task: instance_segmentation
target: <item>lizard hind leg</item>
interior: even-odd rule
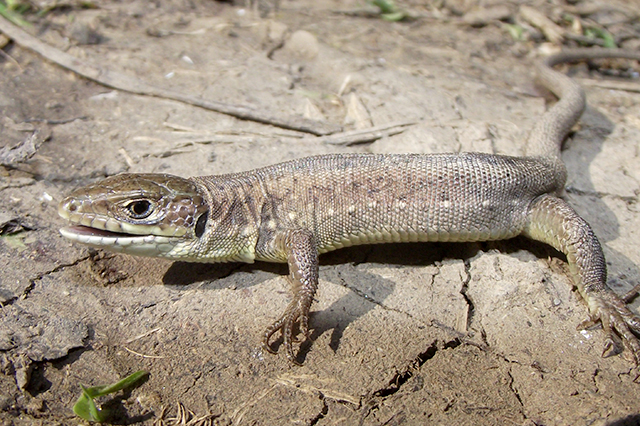
[[[600,244],[591,227],[564,200],[546,193],[534,200],[530,206],[523,235],[548,244],[566,255],[572,277],[577,288],[589,307],[590,319],[587,323],[600,322],[607,335],[603,356],[619,352],[616,335],[620,337],[633,356],[636,366],[640,366],[640,317],[629,309],[621,298],[606,285],[607,276],[605,258]]]
[[[263,346],[269,353],[275,353],[269,343],[271,338],[277,331],[281,330],[285,352],[288,360],[294,364],[300,365],[293,351],[293,343],[297,343],[294,333],[294,326],[299,322],[300,332],[308,339],[308,322],[310,309],[318,284],[318,271],[319,267],[318,252],[313,234],[309,231],[300,229],[285,231],[277,240],[279,248],[286,253],[290,272],[289,279],[293,292],[293,298],[281,317],[266,330],[263,336]]]

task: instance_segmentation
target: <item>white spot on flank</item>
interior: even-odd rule
[[[352,214],[353,213],[357,210],[356,209],[355,205],[350,205],[348,209],[348,213]]]
[[[276,222],[273,220],[269,220],[267,223],[267,228],[271,230],[275,229],[276,227]]]
[[[296,220],[294,219],[298,216],[297,215],[294,211],[288,213],[288,216],[290,220]]]
[[[450,208],[451,206],[451,202],[448,200],[447,200],[442,203],[442,207],[446,208]]]

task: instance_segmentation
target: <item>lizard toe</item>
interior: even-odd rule
[[[293,329],[297,320],[297,316],[294,315],[286,320],[282,328],[283,340],[283,344],[285,351],[286,356],[289,361],[290,362],[295,365],[301,365],[297,360],[296,356],[293,350],[293,344],[298,342],[298,341],[293,334]]]
[[[604,345],[603,356],[608,356],[622,352],[619,342],[620,337],[624,345],[631,354],[635,363],[636,367],[640,366],[640,341],[638,337],[640,334],[640,318],[628,309],[624,301],[612,293],[606,293],[600,300],[595,315],[600,321],[604,330],[608,335]]]
[[[273,349],[270,344],[271,337],[279,330],[283,327],[283,318],[281,318],[275,322],[270,326],[266,329],[263,335],[263,340],[262,345],[264,349],[268,352],[272,354],[276,354],[277,350]]]
[[[279,331],[282,333],[282,344],[284,348],[286,357],[292,364],[301,365],[297,360],[293,349],[294,345],[301,342],[297,337],[294,332],[297,323],[299,322],[299,327],[304,338],[308,338],[308,313],[294,300],[286,310],[282,317],[265,330],[263,337],[263,346],[266,351],[273,354],[278,352],[272,348],[270,342],[273,335]]]

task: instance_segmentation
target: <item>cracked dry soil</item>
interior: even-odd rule
[[[116,403],[114,423],[171,424],[179,403],[214,424],[398,425],[403,424],[517,425],[637,424],[640,418],[640,391],[628,354],[601,359],[604,337],[599,329],[579,331],[575,327],[586,318],[586,307],[571,287],[563,257],[547,247],[524,239],[485,244],[420,244],[356,247],[323,255],[320,288],[311,316],[311,340],[300,345],[301,368],[289,365],[284,356],[270,356],[259,347],[263,331],[287,305],[286,266],[269,264],[194,265],[97,252],[68,243],[56,232],[63,224],[56,214],[57,203],[70,189],[119,172],[165,172],[185,176],[245,170],[301,156],[334,152],[418,152],[483,151],[520,156],[528,130],[545,109],[543,94],[531,81],[537,41],[514,41],[499,24],[473,28],[453,18],[392,22],[332,12],[360,6],[352,1],[282,1],[280,10],[264,18],[226,2],[158,1],[100,2],[98,9],[57,8],[37,22],[33,32],[46,43],[69,54],[155,84],[212,100],[247,105],[283,114],[319,112],[332,123],[353,127],[415,120],[405,132],[353,147],[330,145],[302,133],[239,119],[168,100],[114,91],[74,75],[14,43],[4,49],[10,57],[0,57],[0,112],[3,146],[16,145],[35,130],[51,135],[28,162],[1,170],[0,195],[2,225],[23,227],[0,238],[0,424],[78,425],[70,409],[83,386],[109,384],[141,368],[150,372],[149,380]],[[611,286],[621,294],[640,282],[639,137],[640,96],[635,93],[588,88],[589,108],[562,153],[571,175],[566,198],[591,223],[602,242],[609,262]],[[570,68],[579,77],[591,77],[584,65]],[[531,3],[542,10],[550,5],[540,0]],[[425,2],[405,2],[418,9]]]

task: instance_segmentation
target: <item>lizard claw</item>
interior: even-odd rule
[[[605,358],[618,354],[622,352],[622,348],[620,346],[619,341],[614,340],[613,336],[608,336],[605,340],[603,347],[603,350],[601,356]]]
[[[595,307],[592,311],[592,319],[585,322],[585,325],[592,324],[598,320],[601,322],[603,329],[607,335],[602,356],[607,357],[621,352],[618,335],[621,338],[624,345],[632,354],[636,367],[640,367],[640,341],[638,337],[640,334],[640,317],[629,310],[624,301],[612,292],[604,292],[594,296]]]
[[[301,333],[305,339],[309,338],[308,326],[309,312],[309,308],[305,308],[305,305],[294,299],[289,305],[282,316],[265,331],[263,338],[263,346],[266,351],[273,354],[278,353],[270,345],[271,338],[277,331],[282,330],[283,344],[287,358],[292,364],[301,365],[297,360],[293,350],[293,343],[298,343],[300,342],[294,334],[294,327],[299,320],[299,328]]]

